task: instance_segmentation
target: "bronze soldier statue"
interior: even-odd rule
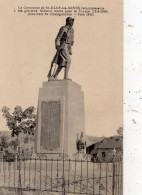
[[[86,143],[85,139],[83,135],[83,132],[81,132],[80,138],[79,140],[79,135],[77,134],[76,148],[77,148],[78,153],[84,153],[84,151],[86,148]]]
[[[74,19],[70,17],[66,18],[66,25],[61,27],[57,36],[55,40],[55,46],[57,50],[57,51],[51,63],[50,71],[49,71],[48,75],[49,81],[52,78],[57,78],[58,75],[62,68],[64,67],[64,79],[69,79],[68,77],[68,73],[71,62],[70,55],[72,55],[72,53],[71,48],[74,42],[74,29],[72,27],[74,23]],[[52,70],[54,63],[57,64],[57,70],[56,68],[56,64],[55,67],[53,72]]]

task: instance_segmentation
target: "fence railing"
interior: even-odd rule
[[[102,195],[122,195],[123,183],[123,168],[122,161],[97,163],[92,162],[89,160],[75,160],[62,158],[53,159],[43,158],[39,158],[35,158],[25,159],[16,158],[12,160],[14,161],[8,162],[4,159],[0,159],[0,186],[2,187],[9,188],[15,190],[28,191],[30,190],[43,192],[47,191],[54,192],[62,192],[64,195],[66,192],[76,194]]]

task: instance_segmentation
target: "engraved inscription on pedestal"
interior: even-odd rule
[[[59,101],[41,101],[41,127],[40,142],[40,146],[41,150],[47,150],[52,152],[53,150],[57,150],[56,151],[60,149],[60,142],[61,124],[61,102]]]

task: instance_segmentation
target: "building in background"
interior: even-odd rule
[[[93,162],[105,162],[109,161],[109,162],[113,160],[114,151],[116,151],[115,155],[116,159],[118,159],[122,158],[123,150],[123,137],[117,136],[112,136],[108,138],[105,138],[102,140],[89,146],[86,148],[86,152],[91,155],[91,158]]]

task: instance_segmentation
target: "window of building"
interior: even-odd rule
[[[106,152],[102,152],[102,158],[105,158],[106,156]]]

